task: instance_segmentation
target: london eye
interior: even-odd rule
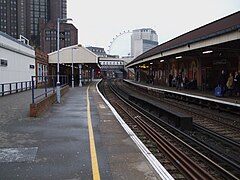
[[[118,34],[113,38],[108,47],[108,54],[113,55],[119,55],[120,57],[129,56],[131,55],[131,39],[132,31],[131,31],[127,30],[129,31],[124,31]]]

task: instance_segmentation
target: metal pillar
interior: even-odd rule
[[[60,34],[59,30],[60,32],[59,28],[60,20],[58,17],[57,22],[57,59],[58,57],[57,61],[58,59],[57,64],[57,77],[56,90],[57,98],[57,102],[60,103],[60,86],[59,71],[59,32]]]
[[[82,87],[82,64],[79,64],[79,87]]]
[[[74,67],[73,64],[74,66],[73,59],[73,51],[74,49],[72,47],[72,88],[74,88]]]
[[[92,82],[94,79],[94,69],[92,69]]]

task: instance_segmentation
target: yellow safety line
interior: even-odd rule
[[[95,145],[94,136],[92,125],[90,106],[89,95],[89,87],[88,85],[87,92],[87,104],[88,120],[89,137],[90,143],[90,149],[91,155],[92,169],[93,179],[96,180],[100,180],[100,176],[99,172],[97,156],[96,151]]]

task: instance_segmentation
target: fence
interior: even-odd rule
[[[56,88],[57,76],[55,75],[51,76],[32,76],[32,80],[31,82],[33,87],[35,87],[36,88],[32,88],[32,102],[34,105],[35,100],[45,97],[46,97],[50,94],[55,92],[56,90]],[[60,75],[59,78],[60,83],[61,87],[61,88],[69,84],[69,81],[68,76],[64,75]]]
[[[31,89],[32,88],[32,84],[31,81],[25,81],[21,82],[16,82],[8,83],[0,84],[0,96],[8,95],[10,94],[26,91]]]

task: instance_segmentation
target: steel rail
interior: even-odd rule
[[[195,179],[214,179],[214,177],[213,177],[205,171],[179,150],[174,146],[171,144],[153,128],[147,123],[142,120],[139,116],[135,117],[133,117],[121,106],[117,103],[120,108],[141,128],[147,136],[151,138],[163,151],[166,156],[170,159],[172,163],[179,167],[181,172],[187,176],[188,178]]]
[[[119,98],[125,103],[132,107],[132,109],[133,109],[139,113],[143,116],[148,119],[154,124],[163,130],[174,138],[178,141],[182,143],[187,147],[196,153],[203,158],[214,167],[223,173],[224,177],[227,177],[233,179],[238,179],[238,178],[226,170],[222,167],[220,166],[210,159],[195,149],[187,144],[176,136],[164,128],[154,121],[149,118],[149,117],[142,112],[144,112],[143,108],[142,110],[138,110],[138,109],[127,102],[126,101],[128,100],[121,98],[121,97],[118,93],[116,89],[111,85],[110,84],[110,88],[115,95]]]

